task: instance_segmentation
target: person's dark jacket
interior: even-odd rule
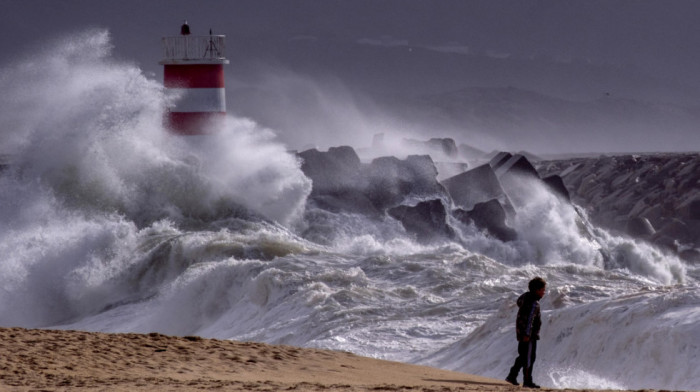
[[[519,310],[517,314],[516,325],[516,330],[517,340],[520,342],[524,341],[523,338],[527,336],[531,340],[539,340],[539,334],[541,323],[539,300],[538,296],[531,292],[526,292],[518,298],[517,303]]]

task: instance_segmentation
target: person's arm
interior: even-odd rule
[[[516,324],[516,328],[519,341],[527,342],[530,338],[531,324],[530,316],[531,312],[531,308],[532,302],[527,301],[526,297],[521,297],[518,303],[519,307]]]
[[[527,326],[524,332],[523,341],[528,342],[532,334],[533,328],[533,323],[536,315],[537,307],[537,301],[532,301],[526,304],[529,305],[528,313]]]

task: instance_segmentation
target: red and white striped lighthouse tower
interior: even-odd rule
[[[214,132],[219,128],[225,117],[226,111],[224,76],[223,65],[229,63],[224,54],[225,46],[225,35],[212,35],[211,29],[208,36],[192,36],[186,21],[182,26],[180,36],[163,37],[164,57],[160,64],[164,64],[164,87],[179,94],[179,99],[166,115],[166,126],[174,133],[184,135],[200,135]]]

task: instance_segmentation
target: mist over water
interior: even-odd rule
[[[8,272],[2,276],[7,288],[18,285],[19,291],[6,289],[9,297],[32,306],[18,306],[13,300],[2,303],[9,308],[34,309],[30,314],[20,316],[21,324],[42,325],[71,317],[71,298],[58,306],[50,300],[74,295],[90,297],[83,289],[93,286],[96,291],[114,274],[134,263],[132,252],[139,253],[140,242],[153,230],[169,234],[178,233],[173,227],[202,227],[229,219],[244,218],[293,225],[298,219],[311,183],[299,170],[299,164],[281,145],[270,142],[271,133],[246,120],[230,118],[223,132],[205,139],[171,137],[162,126],[163,113],[170,100],[159,83],[149,80],[133,65],[116,63],[109,58],[110,46],[108,32],[96,30],[55,42],[47,52],[30,58],[2,71],[2,128],[7,141],[3,152],[10,155],[12,164],[0,178],[2,203],[0,208],[2,248],[10,257],[4,265]]]
[[[37,178],[57,197],[68,204],[78,205],[91,204],[98,210],[118,212],[136,221],[148,222],[156,219],[213,216],[219,208],[233,208],[229,204],[241,203],[267,218],[290,224],[310,189],[310,183],[299,170],[295,158],[285,153],[284,146],[270,142],[272,133],[246,120],[230,118],[224,130],[210,138],[175,138],[163,130],[162,121],[165,108],[175,97],[167,97],[162,85],[146,78],[134,65],[114,63],[109,57],[109,37],[107,32],[97,30],[54,43],[55,49],[3,72],[3,87],[8,93],[3,96],[3,130],[7,130],[10,141],[4,146],[12,156],[14,172],[22,179]]]
[[[502,242],[469,225],[450,221],[457,232],[455,239],[420,245],[393,218],[327,212],[306,204],[312,186],[296,159],[269,131],[251,121],[229,116],[222,132],[203,138],[173,137],[162,128],[163,112],[173,101],[161,84],[148,78],[133,64],[115,62],[110,56],[109,33],[100,29],[58,40],[47,49],[0,71],[0,130],[3,135],[3,153],[10,155],[11,165],[0,173],[0,324],[4,326],[68,328],[118,332],[157,332],[340,349],[381,358],[426,364],[502,378],[512,364],[516,347],[513,328],[515,301],[533,275],[545,276],[550,288],[543,302],[545,323],[535,378],[548,386],[698,389],[700,376],[692,360],[700,355],[697,269],[647,244],[611,234],[589,223],[585,215],[537,184],[523,183],[519,211],[511,224],[520,235],[517,241]],[[312,241],[308,231],[323,237],[324,241]],[[672,329],[672,339],[658,338]]]

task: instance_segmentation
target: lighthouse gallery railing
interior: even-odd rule
[[[225,59],[225,35],[193,36],[187,36],[177,36],[163,37],[164,60],[220,60]]]

